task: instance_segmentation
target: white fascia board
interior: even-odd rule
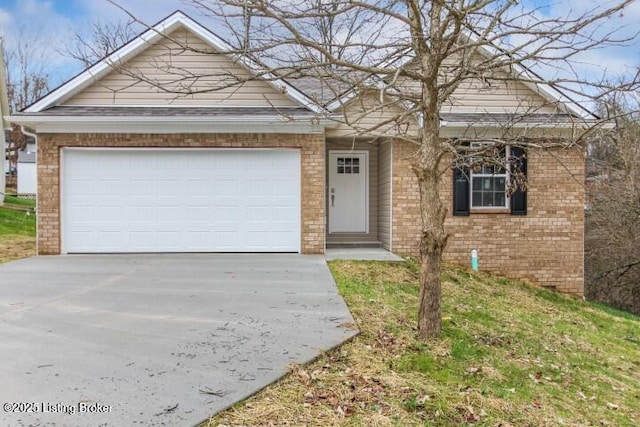
[[[588,120],[598,120],[596,116],[586,108],[581,106],[550,84],[538,81],[541,79],[534,76],[532,71],[520,64],[513,64],[513,70],[521,82],[548,101],[560,104],[566,111]],[[332,112],[349,102],[357,95],[357,91],[353,89],[344,95],[327,104],[327,109]],[[496,57],[506,55],[494,46],[482,44],[478,46],[479,51],[486,57]],[[468,32],[462,35],[475,43],[479,43],[478,37]],[[400,62],[403,66],[410,58],[407,54],[407,60]],[[375,84],[380,82],[372,81]],[[389,62],[389,66],[394,62]]]
[[[327,110],[333,112],[350,102],[354,98],[357,96],[358,92],[355,88],[353,88],[326,105]],[[385,68],[394,65],[401,67],[413,59],[413,56],[410,55],[412,49],[406,49],[406,52],[403,56],[382,62],[379,66],[379,68]],[[383,76],[375,75],[366,80],[371,83],[371,84],[381,90],[385,89],[384,79]]]
[[[257,124],[253,123],[190,123],[186,122],[169,124],[132,122],[126,123],[75,123],[70,125],[58,123],[37,124],[38,133],[117,133],[140,134],[176,134],[207,133],[230,134],[255,133],[302,134],[309,134],[324,133],[324,129],[310,124],[293,124],[286,126],[276,123]]]
[[[510,124],[486,122],[454,122],[442,121],[440,126],[450,128],[504,128],[508,129],[513,128],[521,129],[528,128],[532,129],[536,128],[555,129],[586,128],[585,129],[598,125],[600,128],[611,129],[615,128],[614,124],[584,121],[572,123],[547,123],[543,122],[537,123],[516,123]]]
[[[337,111],[341,107],[345,106],[358,97],[360,91],[355,88],[350,90],[341,96],[330,102],[326,107],[328,111],[333,112]],[[380,91],[384,91],[386,89],[384,84],[381,78],[376,76],[368,79],[365,83],[370,83],[372,88],[374,88]]]
[[[350,102],[358,96],[359,92],[357,88],[353,88],[337,98],[326,105],[327,111],[334,112],[344,106]],[[372,87],[374,87],[380,90],[385,90],[385,85],[383,82],[383,78],[379,76],[372,76],[367,79],[364,83],[370,83]]]
[[[259,64],[244,55],[238,54],[229,54],[241,63],[250,71],[264,77],[265,81],[273,86],[276,90],[281,91],[284,87],[284,93],[297,102],[317,113],[321,113],[325,112],[322,108],[301,92],[292,86],[277,77]],[[231,52],[234,48],[197,22],[181,13],[180,22],[190,30],[222,52]]]
[[[345,94],[339,97],[333,101],[326,105],[327,110],[331,112],[335,112],[341,107],[347,104],[356,97],[358,93],[356,89],[351,89]]]
[[[548,83],[541,82],[539,77],[536,77],[533,72],[523,65],[519,64],[513,64],[512,68],[516,75],[517,80],[525,85],[548,101],[552,102],[556,102],[568,112],[572,113],[584,119],[592,119],[597,120],[596,116],[586,108],[581,106],[557,89]],[[506,54],[493,45],[482,44],[478,46],[480,53],[489,58],[494,57],[505,57]],[[479,43],[478,36],[468,32],[462,35],[475,43]]]
[[[77,93],[112,70],[112,64],[125,61],[134,56],[149,45],[153,43],[163,36],[163,34],[172,30],[178,25],[185,16],[181,13],[177,12],[156,26],[151,28],[116,51],[104,59],[96,63],[84,71],[24,110],[25,113],[35,112],[39,112],[59,103]]]
[[[110,55],[87,69],[38,101],[23,111],[27,113],[42,111],[52,106],[56,105],[69,98],[113,70],[112,64],[124,62],[138,54],[147,47],[174,30],[179,26],[183,26],[200,37],[216,49],[224,53],[233,51],[230,45],[197,22],[180,12],[176,12],[163,21],[151,28]],[[264,76],[264,80],[279,91],[284,89],[284,93],[297,102],[317,113],[326,112],[301,92],[273,75],[253,61],[239,54],[229,54],[241,63],[252,72]]]
[[[167,117],[159,116],[91,117],[29,116],[23,115],[8,117],[13,123],[30,126],[40,133],[149,133],[153,134],[164,133],[311,133],[323,133],[325,128],[336,127],[335,121],[329,119],[303,118],[293,120],[282,117],[265,116],[253,117],[219,116],[214,118],[208,117]]]
[[[544,98],[552,102],[557,102],[569,112],[574,114],[581,118],[589,120],[597,120],[596,116],[586,108],[581,106],[569,98],[560,91],[554,88],[552,85],[538,82],[536,82],[534,77],[530,75],[530,71],[524,67],[519,65],[514,66],[514,67],[519,75],[525,76],[524,80],[518,80],[521,82]]]

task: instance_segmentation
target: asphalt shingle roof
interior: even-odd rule
[[[202,117],[233,116],[237,117],[248,116],[280,116],[313,117],[315,113],[303,107],[285,107],[281,108],[271,107],[193,107],[187,106],[165,107],[161,106],[155,107],[102,106],[56,106],[37,113],[19,113],[15,115],[28,115],[65,116],[106,116],[121,117],[136,116],[165,117]]]

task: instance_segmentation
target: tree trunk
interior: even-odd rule
[[[439,188],[441,179],[439,171],[439,161],[440,155],[436,152],[438,149],[437,144],[423,144],[418,153],[418,162],[414,166],[414,170],[418,178],[420,193],[420,202],[422,217],[422,226],[420,246],[421,261],[420,290],[418,325],[419,338],[425,340],[438,337],[441,332],[441,269],[442,255],[447,242],[447,235],[444,228],[446,210],[441,201]]]

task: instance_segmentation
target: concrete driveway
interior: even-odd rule
[[[180,254],[176,255],[121,255],[36,257],[0,265],[0,404],[0,425],[112,426],[137,425],[189,426],[257,391],[285,374],[289,364],[306,362],[355,335],[350,314],[336,290],[335,284],[322,256],[237,254]]]

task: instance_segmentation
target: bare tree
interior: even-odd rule
[[[92,24],[91,34],[88,36],[75,32],[73,36],[74,40],[69,46],[64,54],[78,61],[86,67],[104,58],[136,36],[139,30],[133,21],[125,23],[114,23],[97,21]]]
[[[640,119],[637,106],[624,105],[618,100],[609,104],[608,108],[616,113],[617,126],[615,131],[595,134],[588,147],[588,172],[587,183],[588,207],[586,214],[585,254],[586,276],[585,296],[589,299],[602,302],[640,315],[640,254],[637,250],[640,246]]]
[[[444,136],[441,126],[441,111],[453,104],[469,85],[480,84],[489,87],[520,79],[531,85],[544,84],[560,89],[569,95],[604,94],[630,85],[609,85],[600,80],[588,80],[576,74],[574,65],[583,52],[605,45],[628,42],[631,38],[617,37],[615,33],[603,31],[600,24],[607,18],[624,11],[632,0],[551,18],[536,10],[512,0],[376,0],[278,1],[256,0],[190,0],[206,16],[217,19],[216,32],[225,34],[233,47],[232,54],[245,54],[262,63],[268,72],[249,78],[268,78],[271,74],[290,79],[320,78],[327,92],[338,97],[338,107],[345,107],[355,98],[370,95],[380,100],[375,109],[363,104],[362,115],[395,108],[399,113],[372,126],[347,114],[339,119],[354,129],[354,135],[369,135],[392,129],[395,137],[410,142],[415,149],[410,162],[419,184],[422,225],[420,239],[421,268],[418,325],[420,338],[437,337],[441,331],[441,264],[448,237],[444,226],[447,209],[440,195],[443,174],[456,165],[494,164],[503,168],[522,160],[517,157],[500,157],[501,146],[534,147],[568,146],[580,143],[580,139],[594,123],[576,123],[572,138],[530,138],[520,132],[514,136],[510,124],[536,112],[536,107],[524,105],[499,136],[459,135],[455,138]],[[124,72],[179,96],[240,86],[247,81],[236,76],[226,75],[226,83],[214,88],[198,86],[198,81],[205,76],[177,72],[172,89],[126,68]],[[528,70],[553,64],[557,77],[548,79]],[[523,177],[515,173],[509,191],[525,186]],[[468,145],[475,139],[491,143],[480,146]]]
[[[20,111],[47,93],[49,89],[49,73],[47,69],[46,45],[38,34],[23,27],[16,38],[16,42],[9,45],[5,44],[4,61],[9,111],[13,113]],[[18,152],[26,146],[26,139],[19,127],[14,125],[11,132],[11,137],[7,149],[10,169],[16,169],[18,157]]]

